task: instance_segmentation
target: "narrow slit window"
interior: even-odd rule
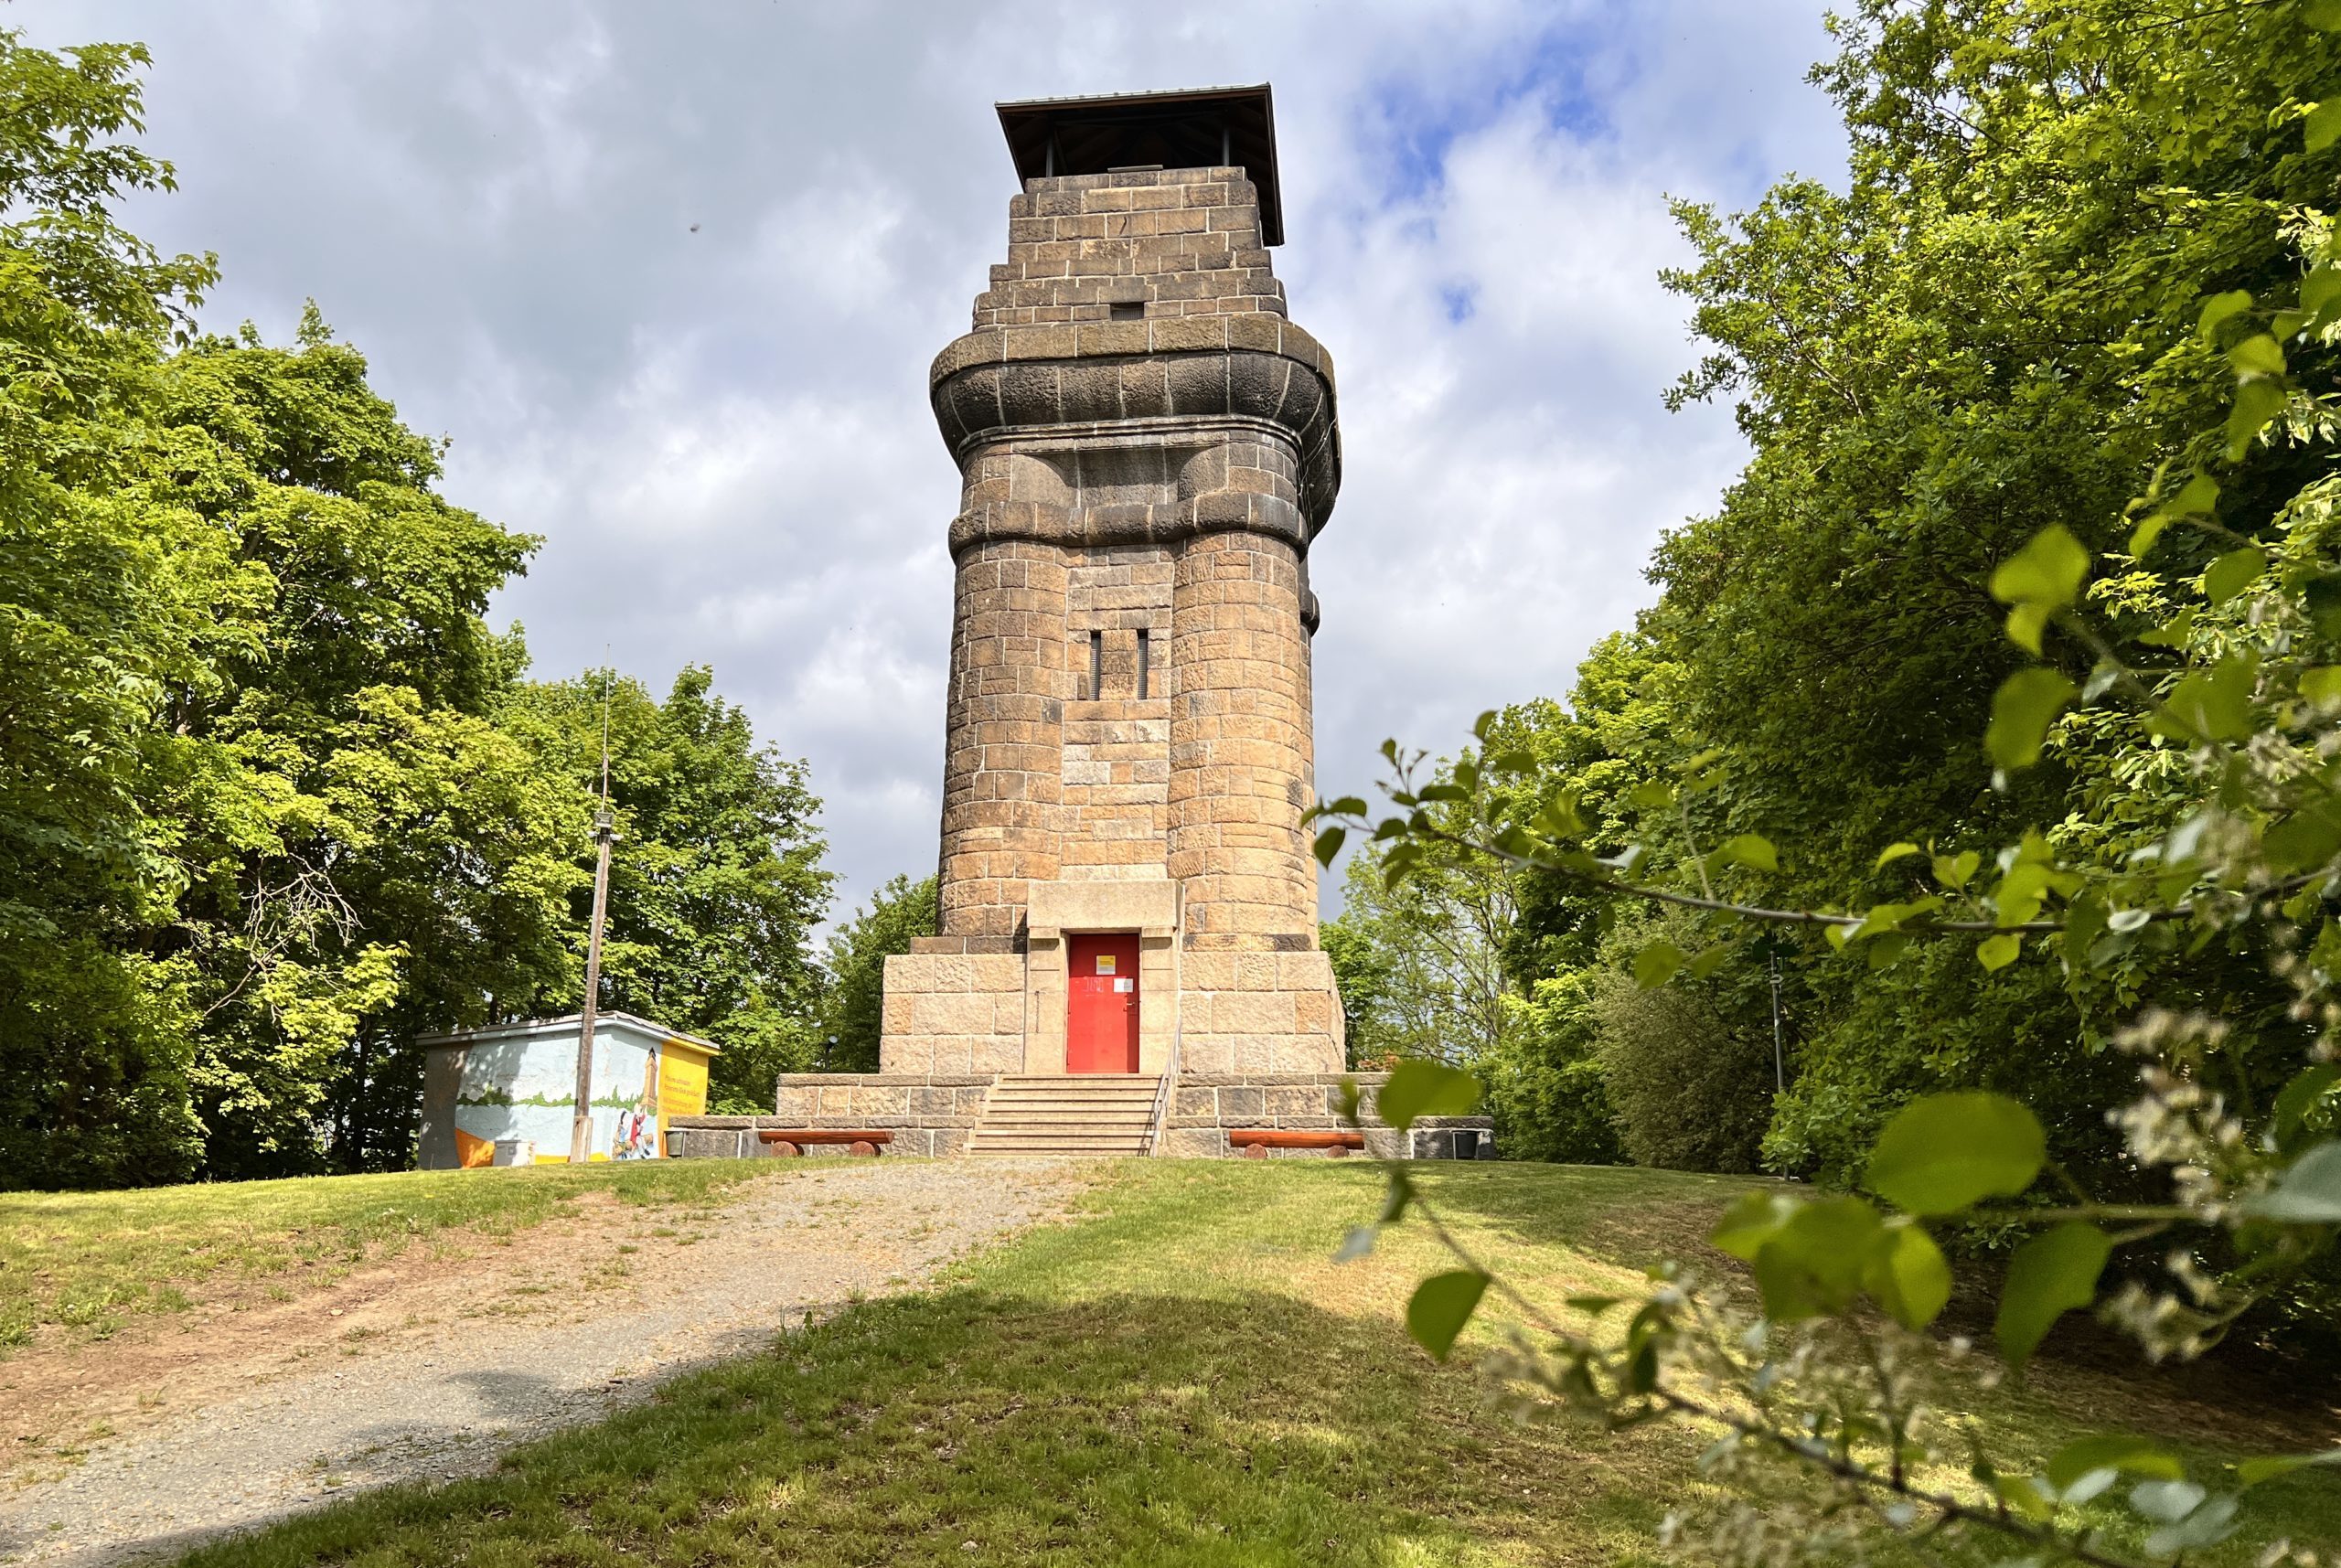
[[[1102,653],[1103,641],[1101,630],[1092,630],[1089,635],[1089,693],[1093,700],[1102,699],[1103,694],[1102,686],[1103,667]]]
[[[1145,319],[1146,306],[1144,302],[1110,302],[1108,305],[1109,321],[1136,321]]]
[[[1141,627],[1136,634],[1136,697],[1142,701],[1149,697],[1150,666],[1149,632]]]

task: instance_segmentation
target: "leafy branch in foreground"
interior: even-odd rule
[[[2179,1563],[2247,1531],[2253,1488],[2341,1454],[2276,1454],[2193,1475],[2179,1446],[2146,1434],[2100,1433],[2063,1446],[2036,1472],[2014,1462],[1980,1395],[1995,1378],[2022,1371],[2066,1314],[2092,1310],[2157,1359],[2197,1357],[2331,1253],[2341,1230],[2341,400],[2293,362],[2326,367],[2341,336],[2341,249],[2327,214],[2293,205],[2281,217],[2300,260],[2296,288],[2212,293],[2175,359],[2224,380],[2224,419],[2164,462],[2123,519],[2121,549],[2094,549],[2068,525],[2041,528],[1989,576],[2008,642],[2026,661],[1996,687],[1981,741],[2003,799],[2023,772],[2094,744],[2106,779],[2154,776],[2159,791],[2115,832],[2090,820],[2041,820],[1995,843],[1883,844],[1868,869],[1906,891],[1829,906],[1762,895],[1785,867],[1782,848],[1732,815],[1734,757],[1710,749],[1628,795],[1637,827],[1588,809],[1578,785],[1539,791],[1536,757],[1501,749],[1483,718],[1475,750],[1436,766],[1387,742],[1386,812],[1350,796],[1319,808],[1320,859],[1367,835],[1393,884],[1454,863],[1492,864],[1619,905],[1639,901],[1690,911],[1695,939],[1646,944],[1630,965],[1643,988],[1711,976],[1769,926],[1816,930],[1833,952],[1885,970],[1919,943],[1969,943],[1983,972],[2051,964],[2085,1009],[2113,997],[2129,1018],[2109,1042],[2136,1064],[2135,1092],[2101,1112],[2122,1138],[2122,1178],[2162,1193],[2108,1192],[2053,1160],[2042,1119],[2015,1097],[1976,1090],[1918,1097],[1885,1125],[1852,1192],[1786,1189],[1749,1195],[1722,1215],[1712,1235],[1753,1285],[1669,1264],[1632,1299],[1579,1299],[1556,1315],[1491,1272],[1457,1240],[1403,1165],[1393,1165],[1383,1214],[1344,1248],[1354,1256],[1381,1227],[1412,1218],[1432,1228],[1459,1265],[1421,1283],[1406,1315],[1414,1338],[1442,1360],[1490,1299],[1514,1320],[1500,1365],[1523,1408],[1588,1411],[1616,1427],[1690,1418],[1719,1434],[1700,1462],[1708,1475],[1755,1478],[1746,1501],[1673,1527],[1679,1540],[1730,1562],[1770,1564],[1856,1554],[1882,1536],[1926,1562]],[[1997,1287],[1994,1358],[1934,1341],[1955,1277],[1942,1237],[1979,1224],[2019,1237]],[[2211,952],[2263,965],[2283,1004],[2281,1027],[2249,1029],[2206,989],[2153,1006],[2159,970]],[[1377,1109],[1391,1125],[1471,1108],[1478,1085],[1451,1066],[1409,1061],[1384,1087]],[[2271,126],[2304,125],[2311,154],[2341,140],[2341,94],[2313,101],[2292,96]],[[2285,40],[2341,28],[2341,7],[2280,5],[2231,25],[2283,27]],[[2312,1552],[2278,1541],[2258,1561],[2314,1563]],[[2217,124],[2217,92],[2183,106]],[[1801,1485],[1761,1485],[1783,1467]]]

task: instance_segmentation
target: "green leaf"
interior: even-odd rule
[[[2318,1453],[2259,1456],[2240,1462],[2236,1467],[2239,1485],[2247,1489],[2262,1482],[2313,1467],[2341,1467],[2341,1448]]]
[[[1879,853],[1874,864],[1873,869],[1877,870],[1897,860],[1907,857],[1922,853],[1919,846],[1907,842],[1898,842],[1889,846]]]
[[[2298,678],[2297,688],[2301,697],[2309,702],[2325,705],[2341,702],[2341,666],[2314,667],[2304,670]]]
[[[1456,1116],[1471,1115],[1480,1102],[1481,1085],[1470,1073],[1434,1061],[1416,1059],[1399,1061],[1377,1096],[1377,1111],[1385,1125],[1403,1132],[1422,1116]]]
[[[2218,328],[2229,319],[2250,307],[2253,302],[2250,293],[2243,290],[2235,290],[2212,296],[2206,302],[2198,317],[2198,335],[2205,343],[2214,342]]]
[[[2205,572],[2203,582],[2205,593],[2214,606],[2223,605],[2235,597],[2260,577],[2265,569],[2267,557],[2258,547],[2245,547],[2219,556]]]
[[[1687,956],[1679,946],[1666,941],[1655,941],[1641,948],[1633,960],[1632,970],[1637,987],[1644,991],[1663,987],[1684,965]]]
[[[1963,887],[1981,865],[1981,856],[1971,849],[1953,856],[1936,855],[1931,859],[1931,869],[1938,882],[1946,887],[1956,890]]]
[[[1758,1251],[1753,1263],[1766,1317],[1776,1322],[1789,1322],[1822,1314],[1844,1312],[1864,1288],[1871,1260],[1885,1240],[1885,1223],[1874,1206],[1849,1194],[1806,1201]]]
[[[1888,1315],[1907,1328],[1917,1331],[1929,1326],[1949,1302],[1952,1282],[1950,1266],[1942,1253],[1925,1230],[1915,1222],[1902,1221],[1887,1225],[1885,1243],[1874,1250],[1864,1273],[1865,1287]]]
[[[1985,939],[1977,946],[1976,955],[1978,961],[1987,972],[1994,972],[2015,961],[2021,952],[2022,940],[2019,934],[2013,933],[2000,933]]]
[[[1460,1270],[1437,1275],[1422,1282],[1414,1292],[1406,1313],[1409,1335],[1437,1360],[1446,1360],[1460,1333],[1470,1319],[1489,1283],[1489,1276],[1477,1271]]]
[[[2180,741],[2237,741],[2247,738],[2251,731],[2250,700],[2257,674],[2249,658],[2230,655],[2207,671],[2197,671],[2185,677],[2164,701],[2165,711],[2156,714],[2151,723],[2155,732]]]
[[[2341,852],[2341,808],[2328,801],[2316,801],[2264,830],[2261,847],[2272,868],[2281,872],[2305,870],[2321,866]]]
[[[2285,364],[2281,347],[2272,336],[2259,334],[2239,342],[2228,352],[2229,362],[2240,376],[2282,377],[2285,371]]]
[[[2048,727],[2079,690],[2072,682],[2055,669],[2035,666],[2014,673],[2003,683],[1994,696],[1984,739],[1985,751],[1996,767],[2010,770],[2029,766],[2039,759]]]
[[[2164,508],[2173,517],[2212,515],[2221,490],[2218,483],[2209,475],[2197,471]]]
[[[1994,1328],[2002,1355],[2012,1368],[2020,1370],[2063,1312],[2086,1307],[2094,1299],[2097,1283],[2111,1251],[2111,1240],[2093,1224],[2070,1221],[2027,1240],[2015,1251],[2003,1288]]]
[[[1778,854],[1770,842],[1759,835],[1747,833],[1735,836],[1719,846],[1716,853],[1726,860],[1753,869],[1768,873],[1779,871]]]
[[[2317,266],[2303,280],[2299,298],[2300,308],[2313,315],[2320,315],[2337,300],[2341,300],[2341,268],[2328,263]]]
[[[2002,603],[2012,604],[2042,604],[2055,610],[2075,603],[2089,569],[2090,555],[2073,534],[2061,525],[2053,525],[2034,537],[2020,551],[1995,570],[1990,581],[1990,592]]]
[[[1668,784],[1660,781],[1650,781],[1635,786],[1629,794],[1630,804],[1645,810],[1664,810],[1672,807],[1675,799],[1674,790]]]
[[[2189,607],[2164,625],[2141,635],[2138,639],[2141,643],[2176,649],[2187,647],[2197,613],[2196,608]]]
[[[2104,1435],[2078,1439],[2064,1445],[2050,1458],[2045,1471],[2048,1479],[2062,1493],[2086,1476],[2103,1469],[2161,1479],[2181,1479],[2185,1474],[2180,1460],[2165,1446],[2150,1439],[2124,1435]]]
[[[1968,1208],[1983,1198],[2015,1196],[2028,1188],[2046,1162],[2046,1136],[2036,1117],[2020,1102],[1988,1092],[1966,1091],[1922,1097],[1905,1107],[1887,1124],[1871,1157],[1866,1175],[1869,1187],[1907,1212],[1921,1215],[1948,1214]]]
[[[1703,980],[1710,977],[1732,956],[1734,950],[1729,943],[1716,944],[1693,956],[1684,966],[1684,971],[1694,978]]]
[[[2302,8],[2303,16],[2311,27],[2326,31],[2341,30],[2341,0],[2306,0]]]
[[[2271,1116],[2271,1136],[2279,1149],[2287,1147],[2319,1103],[2341,1083],[2341,1066],[2322,1063],[2312,1065],[2294,1076],[2276,1096]]]
[[[1711,1243],[1726,1253],[1751,1264],[1763,1246],[1784,1227],[1802,1206],[1802,1200],[1784,1193],[1757,1191],[1745,1194],[1731,1204],[1710,1235]]]
[[[1339,853],[1346,838],[1346,829],[1337,826],[1323,829],[1316,837],[1314,853],[1320,865],[1329,867]]]
[[[2240,464],[2261,432],[2278,412],[2285,402],[2286,393],[2282,381],[2269,378],[2253,378],[2240,382],[2225,428],[2228,461]]]
[[[1354,796],[1344,796],[1323,805],[1319,809],[1324,815],[1363,816],[1368,809],[1366,802],[1362,798]]]
[[[2312,1146],[2286,1168],[2272,1189],[2247,1200],[2242,1208],[2251,1217],[2294,1224],[2341,1224],[2341,1140],[2329,1140]]]
[[[2341,137],[2341,97],[2321,101],[2304,120],[2305,150],[2314,153],[2321,151]]]

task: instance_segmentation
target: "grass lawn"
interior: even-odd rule
[[[1653,1531],[1669,1505],[1698,1500],[1681,1477],[1705,1435],[1660,1427],[1621,1435],[1500,1416],[1469,1356],[1435,1367],[1404,1336],[1398,1315],[1413,1282],[1440,1261],[1418,1229],[1397,1231],[1362,1263],[1329,1261],[1344,1228],[1373,1211],[1379,1181],[1372,1167],[1310,1162],[1130,1162],[1095,1191],[1074,1223],[1041,1229],[961,1265],[930,1293],[861,1305],[755,1357],[677,1381],[653,1404],[518,1451],[490,1477],[366,1496],[189,1558],[207,1568],[330,1562],[358,1565],[937,1563],[1366,1565],[1656,1563]],[[1690,1253],[1734,1181],[1643,1171],[1477,1165],[1427,1168],[1421,1179],[1490,1258],[1541,1297],[1631,1285],[1652,1256]],[[2094,1374],[2069,1371],[2025,1393],[2005,1392],[2044,1452],[2077,1432],[2138,1419],[2140,1394]],[[2341,1541],[2341,1482],[2306,1473],[2255,1492],[2255,1506],[2303,1542]]]
[[[94,1193],[0,1193],[0,1355],[49,1325],[93,1338],[106,1338],[132,1313],[184,1310],[204,1289],[296,1274],[312,1282],[391,1256],[415,1243],[452,1241],[454,1232],[502,1237],[554,1217],[585,1194],[606,1193],[634,1204],[689,1204],[774,1168],[763,1161],[658,1161],[337,1177]]]

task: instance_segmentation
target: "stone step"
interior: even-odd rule
[[[1004,1103],[994,1101],[985,1107],[984,1115],[987,1119],[1031,1115],[1128,1116],[1151,1117],[1152,1102],[1095,1104],[1058,1101],[1020,1101]]]
[[[1019,1114],[1032,1112],[1060,1112],[1074,1114],[1122,1115],[1126,1114],[1150,1115],[1153,1101],[1088,1102],[1060,1099],[1024,1099],[1007,1101],[993,1099],[985,1109],[989,1115]]]
[[[1151,1151],[1154,1116],[1161,1084],[1160,1076],[1140,1074],[1015,1074],[997,1078],[966,1147],[970,1155],[1089,1157],[1144,1156]]]
[[[967,1150],[971,1155],[1019,1155],[1146,1156],[1149,1151],[1149,1141],[1141,1136],[1128,1139],[1075,1141],[1064,1139],[1004,1141],[971,1138]]]

